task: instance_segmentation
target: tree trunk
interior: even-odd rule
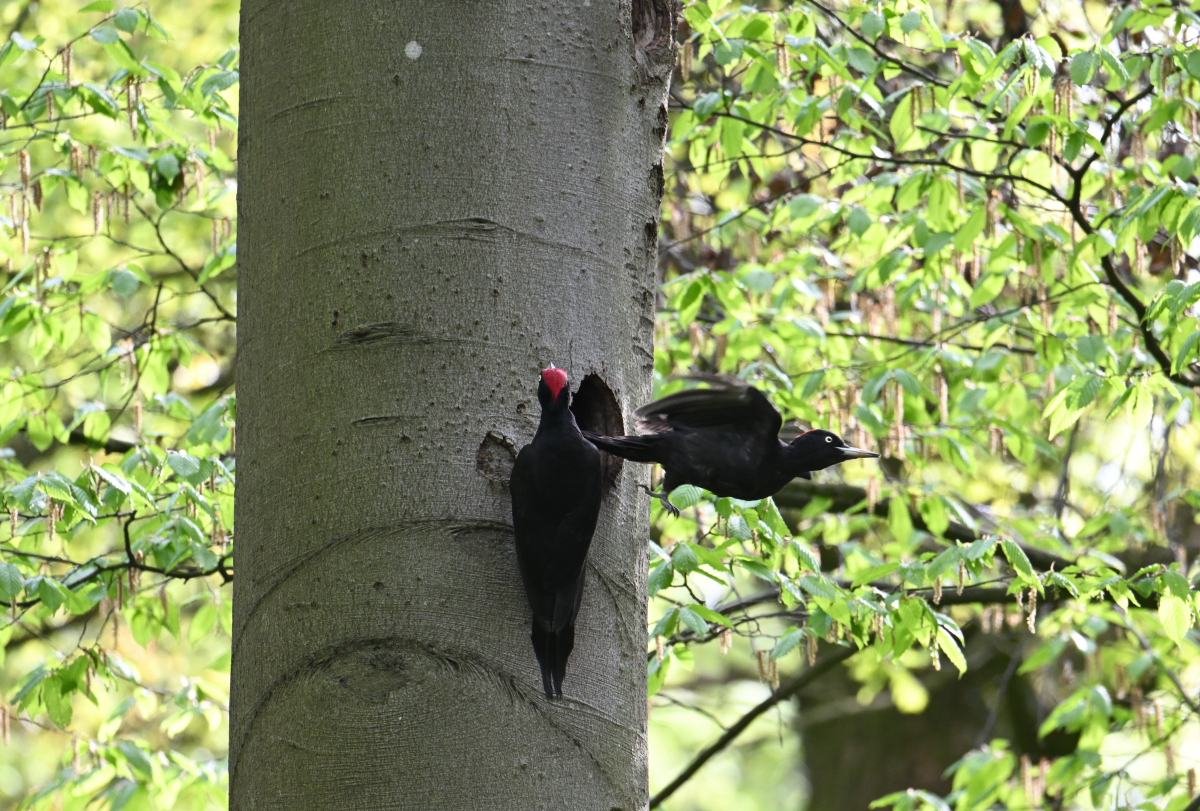
[[[577,412],[583,425],[612,426],[649,396],[657,229],[673,18],[666,0],[422,2],[245,0],[242,10],[240,193],[238,574],[235,595],[230,754],[231,808],[635,809],[646,805],[645,578],[648,505],[631,467],[607,494],[592,549],[576,641],[560,701],[546,701],[529,637],[530,617],[514,557],[507,478],[512,459],[536,428],[538,369],[553,361],[586,387]]]

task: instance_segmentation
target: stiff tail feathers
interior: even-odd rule
[[[544,628],[534,619],[532,626],[531,638],[541,671],[544,691],[548,699],[562,698],[562,683],[565,676],[567,661],[573,649],[575,632],[573,626],[568,626],[556,631]]]
[[[643,436],[632,435],[612,437],[599,435],[584,431],[585,438],[602,451],[634,462],[649,463],[659,461],[657,457],[657,436],[652,434]]]

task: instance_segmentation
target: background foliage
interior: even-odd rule
[[[892,808],[1184,808],[1194,790],[1199,679],[1192,562],[1197,554],[1197,262],[1196,141],[1200,19],[1186,3],[817,3],[710,3],[684,4],[665,173],[656,394],[669,393],[687,372],[735,374],[764,388],[796,427],[824,426],[886,454],[881,463],[853,463],[788,487],[771,502],[743,503],[684,488],[672,495],[683,517],[655,514],[648,660],[652,697],[652,795],[666,808],[861,807],[876,797]],[[9,262],[0,314],[4,498],[11,525],[0,547],[0,600],[5,605],[0,793],[30,807],[186,808],[223,805],[234,469],[236,4],[72,2],[4,4],[0,20],[12,34],[0,50],[1,250]]]
[[[234,463],[233,337],[235,241],[233,234],[237,64],[235,4],[167,2],[120,7],[103,0],[86,5],[72,2],[8,3],[0,11],[7,38],[0,50],[0,251],[7,266],[0,310],[0,417],[4,504],[11,517],[0,550],[0,598],[5,606],[2,729],[0,792],[28,807],[194,808],[225,805],[225,753]]]
[[[1200,17],[1185,3],[926,3],[915,0],[734,4],[711,0],[684,4],[680,73],[672,94],[656,395],[687,385],[676,376],[698,372],[733,373],[768,390],[788,419],[838,431],[853,444],[883,451],[882,463],[850,463],[756,505],[677,490],[681,519],[658,518],[652,568],[651,727],[665,745],[652,772],[652,801],[671,808],[778,807],[806,789],[764,778],[796,755],[778,725],[801,737],[812,808],[859,808],[885,793],[878,806],[899,808],[1182,808],[1195,792],[1197,657],[1191,563],[1199,549],[1197,478],[1197,255],[1196,144]],[[801,695],[799,714],[778,715],[778,699]],[[738,734],[752,707],[763,719]]]

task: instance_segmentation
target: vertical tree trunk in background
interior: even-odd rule
[[[626,414],[649,396],[657,228],[672,20],[667,0],[409,1],[246,0],[243,5],[240,189],[238,580],[235,595],[230,756],[232,808],[636,809],[646,803],[645,586],[647,504],[630,469],[607,495],[593,545],[577,635],[561,702],[545,700],[529,636],[530,619],[514,555],[506,468],[537,427],[537,370],[551,362],[569,371],[574,389],[591,373],[605,382]],[[597,394],[587,419],[616,420]]]

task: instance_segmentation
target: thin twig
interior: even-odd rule
[[[700,752],[680,774],[651,799],[649,807],[653,809],[659,806],[693,776],[710,759],[728,746],[757,718],[781,702],[791,697],[842,662],[858,652],[856,648],[847,647],[839,649],[802,673],[784,684],[770,696],[744,715],[713,743]]]

